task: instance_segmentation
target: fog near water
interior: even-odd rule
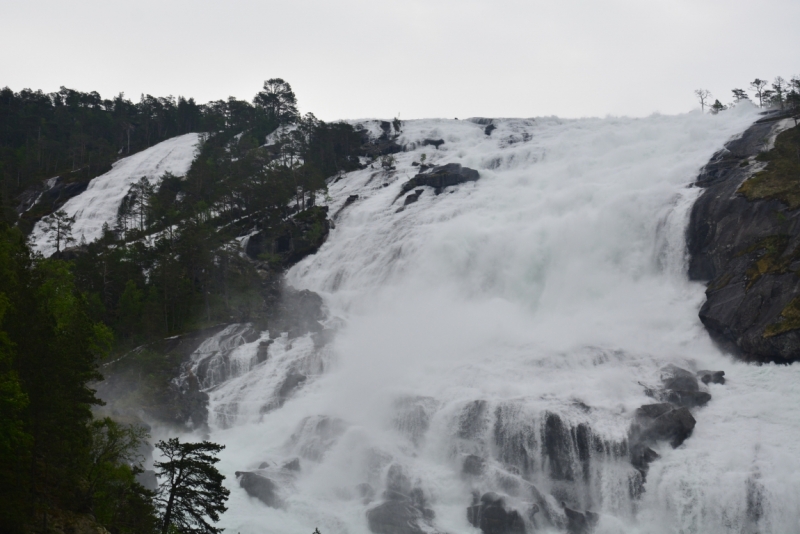
[[[336,337],[321,349],[310,338],[277,337],[264,363],[254,363],[258,342],[241,344],[233,351],[234,376],[210,387],[210,440],[227,445],[220,464],[232,493],[221,527],[240,533],[368,533],[365,511],[380,503],[389,465],[399,465],[435,513],[431,529],[440,532],[478,532],[465,517],[474,490],[505,493],[510,506],[523,512],[532,502],[520,486],[532,482],[556,509],[562,499],[575,509],[599,512],[598,533],[787,532],[800,530],[800,414],[800,371],[795,367],[746,365],[723,354],[713,345],[696,314],[704,299],[704,285],[687,281],[684,233],[693,201],[701,191],[690,186],[711,155],[758,118],[754,107],[744,106],[714,116],[697,113],[643,118],[497,120],[490,137],[476,121],[426,120],[404,122],[400,143],[411,149],[397,155],[396,171],[366,168],[331,184],[328,204],[336,225],[322,249],[288,272],[290,285],[322,294]],[[629,488],[635,472],[627,459],[607,453],[591,458],[591,482],[568,484],[550,478],[538,438],[544,413],[555,413],[569,425],[587,423],[598,440],[614,444],[624,440],[636,407],[653,402],[644,389],[658,384],[660,369],[670,362],[689,369],[725,370],[727,384],[710,384],[711,403],[693,411],[697,424],[692,436],[676,450],[664,444],[650,468],[641,499],[631,499]],[[437,196],[430,187],[401,212],[400,186],[415,173],[422,154],[434,164],[457,162],[481,172],[479,181],[447,189]],[[283,509],[267,508],[238,487],[233,471],[257,470],[264,461],[264,473],[277,483]],[[498,433],[524,437],[532,474],[521,473],[497,442]],[[310,377],[283,405],[275,400],[279,386],[294,369]],[[485,429],[463,431],[464,412],[477,401],[486,406]],[[464,478],[460,468],[467,453],[487,459],[487,471],[482,477]],[[289,473],[278,466],[299,456],[302,470]],[[377,495],[370,503],[356,489],[367,482]],[[425,138],[445,139],[439,150],[420,144]],[[378,133],[375,121],[360,121],[363,126]],[[344,207],[350,194],[359,199]]]

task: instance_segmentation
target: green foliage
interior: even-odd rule
[[[20,233],[0,224],[0,299],[2,315],[0,319],[0,386],[3,390],[0,454],[0,518],[3,524],[20,526],[54,507],[80,507],[85,483],[85,470],[89,457],[87,444],[90,440],[88,425],[92,418],[91,407],[99,402],[89,384],[100,377],[96,369],[96,361],[107,351],[109,344],[108,329],[90,320],[86,298],[77,291],[68,264],[57,260],[43,260],[32,257]]]
[[[164,480],[158,491],[156,499],[161,515],[161,533],[166,534],[171,531],[187,534],[192,533],[217,534],[223,531],[211,525],[208,521],[217,522],[220,514],[226,510],[225,504],[230,492],[221,484],[225,478],[214,466],[220,460],[215,456],[225,447],[220,445],[206,441],[199,443],[181,443],[176,437],[165,441],[160,441],[155,445],[165,457],[165,461],[155,463],[159,478]]]
[[[124,533],[155,532],[157,524],[156,510],[153,501],[154,493],[146,489],[136,482],[135,475],[141,472],[141,450],[148,435],[143,427],[121,425],[108,418],[92,421],[89,427],[91,435],[90,460],[86,476],[85,499],[92,513],[99,522],[114,531]]]

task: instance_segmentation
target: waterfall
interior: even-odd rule
[[[406,147],[389,170],[374,164],[329,184],[329,213],[336,225],[323,247],[288,272],[289,285],[321,294],[327,314],[322,332],[302,335],[284,332],[254,332],[249,325],[234,325],[200,347],[190,366],[209,395],[209,439],[227,445],[220,464],[232,493],[222,524],[230,533],[353,533],[480,532],[472,523],[491,511],[504,522],[497,532],[700,533],[792,532],[800,530],[800,412],[799,368],[739,363],[715,347],[697,318],[705,287],[687,280],[684,235],[689,212],[698,192],[691,184],[708,158],[755,120],[755,110],[743,106],[718,114],[567,120],[557,118],[406,121],[397,143]],[[650,468],[633,465],[633,426],[639,406],[656,403],[666,365],[690,371],[725,370],[726,384],[700,383],[698,391],[712,395],[708,404],[690,408],[697,426],[677,449],[664,440],[652,443]],[[406,202],[400,188],[420,171],[419,165],[458,164],[478,171],[480,179],[438,190],[428,186]],[[361,126],[380,135],[377,121],[360,121]]]

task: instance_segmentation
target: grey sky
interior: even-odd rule
[[[800,75],[800,0],[414,0],[170,1],[107,1],[1,0],[0,11],[0,84],[16,90],[28,87],[52,91],[62,85],[111,97],[121,91],[136,101],[140,94],[193,96],[200,102],[233,96],[250,100],[266,78],[281,77],[293,84],[302,112],[312,111],[322,119],[377,117],[438,117],[559,115],[563,117],[676,113],[696,107],[692,90],[702,87],[727,104],[733,87],[745,88],[753,78]]]

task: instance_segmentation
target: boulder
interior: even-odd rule
[[[711,399],[711,395],[706,392],[699,391],[699,384],[696,374],[673,365],[670,365],[662,369],[662,381],[665,389],[661,395],[662,400],[669,402],[678,406],[689,407],[703,406]]]
[[[486,126],[484,130],[485,135],[490,136],[492,132],[496,129],[496,126],[494,124],[490,124]]]
[[[430,171],[418,174],[402,186],[401,191],[397,198],[414,189],[423,186],[429,186],[434,188],[435,194],[440,194],[444,188],[472,181],[477,181],[480,176],[478,171],[463,166],[457,163],[452,163],[441,166],[433,167]]]
[[[640,421],[642,426],[638,442],[641,443],[647,443],[661,441],[668,441],[673,448],[680,446],[691,434],[697,422],[686,407],[680,407],[669,411],[653,419]]]
[[[665,389],[672,391],[699,391],[698,380],[694,373],[673,365],[669,365],[662,369],[662,373],[661,378]]]
[[[439,146],[440,146],[446,142],[442,139],[426,139],[422,142],[423,146],[434,146],[438,150]]]
[[[664,394],[664,399],[673,404],[684,407],[698,407],[703,406],[709,402],[711,398],[710,394],[706,392],[694,391],[669,391]]]
[[[485,534],[526,534],[525,523],[521,514],[516,510],[508,509],[504,498],[493,492],[483,493],[483,495],[467,509],[467,520],[474,526],[478,528]]]
[[[274,508],[282,508],[282,502],[277,494],[277,486],[272,480],[252,472],[242,472],[238,471],[234,474],[239,480],[240,486],[251,496],[256,498],[268,506]]]
[[[697,372],[697,375],[700,379],[706,385],[710,383],[717,384],[725,384],[725,371],[714,371],[702,370]]]
[[[410,194],[406,197],[404,202],[404,206],[406,206],[415,202],[418,200],[424,190],[425,189],[417,189],[415,192]]]
[[[370,531],[376,534],[424,534],[425,530],[420,527],[425,520],[422,511],[418,510],[409,500],[388,500],[367,511],[367,521]]]

